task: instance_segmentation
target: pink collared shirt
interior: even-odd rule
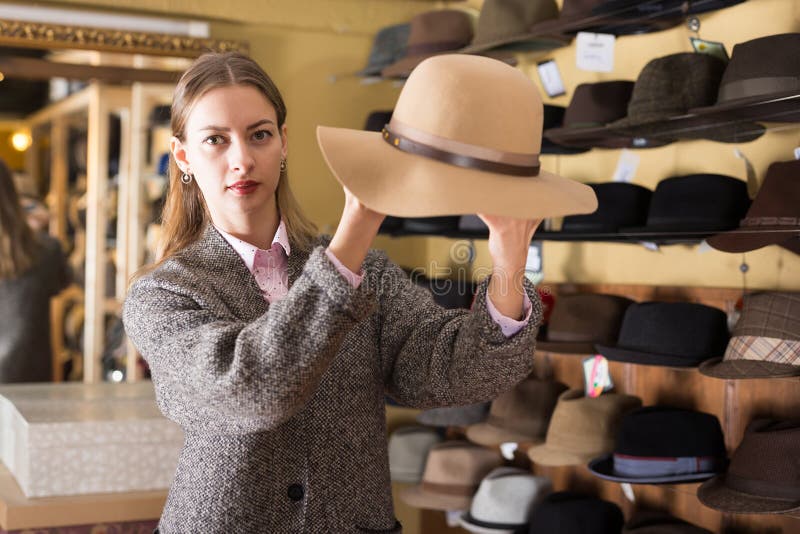
[[[237,238],[217,227],[216,228],[220,233],[239,255],[252,274],[266,301],[271,303],[285,296],[288,291],[288,256],[292,253],[285,225],[281,220],[269,250],[264,250]],[[498,324],[506,337],[510,337],[522,329],[527,323],[531,315],[532,305],[526,293],[524,299],[525,317],[519,321],[508,317],[500,313],[487,295],[486,302],[488,311],[493,320]],[[330,250],[325,249],[326,255],[343,277],[354,287],[358,287],[363,279],[363,275],[354,273],[340,262]]]

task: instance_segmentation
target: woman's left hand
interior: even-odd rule
[[[521,219],[504,216],[477,214],[485,222],[489,229],[488,247],[493,263],[492,278],[489,285],[488,294],[498,311],[508,317],[520,320],[523,316],[523,279],[528,251],[532,238],[542,219]]]

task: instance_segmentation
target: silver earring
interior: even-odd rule
[[[285,172],[287,168],[287,163],[285,159],[281,159],[280,166],[280,168],[281,172]]]
[[[186,185],[190,184],[193,178],[192,174],[187,173],[183,173],[181,177],[181,179],[182,183]]]

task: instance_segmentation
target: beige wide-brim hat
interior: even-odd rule
[[[482,213],[532,219],[594,212],[598,205],[593,189],[586,185],[537,168],[542,136],[543,108],[538,89],[522,72],[500,61],[480,56],[446,54],[424,60],[412,73],[400,94],[391,120],[383,133],[319,126],[317,137],[324,158],[335,177],[367,207],[387,215],[417,217]]]

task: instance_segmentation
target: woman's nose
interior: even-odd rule
[[[246,143],[234,141],[230,144],[229,155],[229,166],[231,171],[244,174],[248,173],[253,168],[255,161],[250,149]]]

